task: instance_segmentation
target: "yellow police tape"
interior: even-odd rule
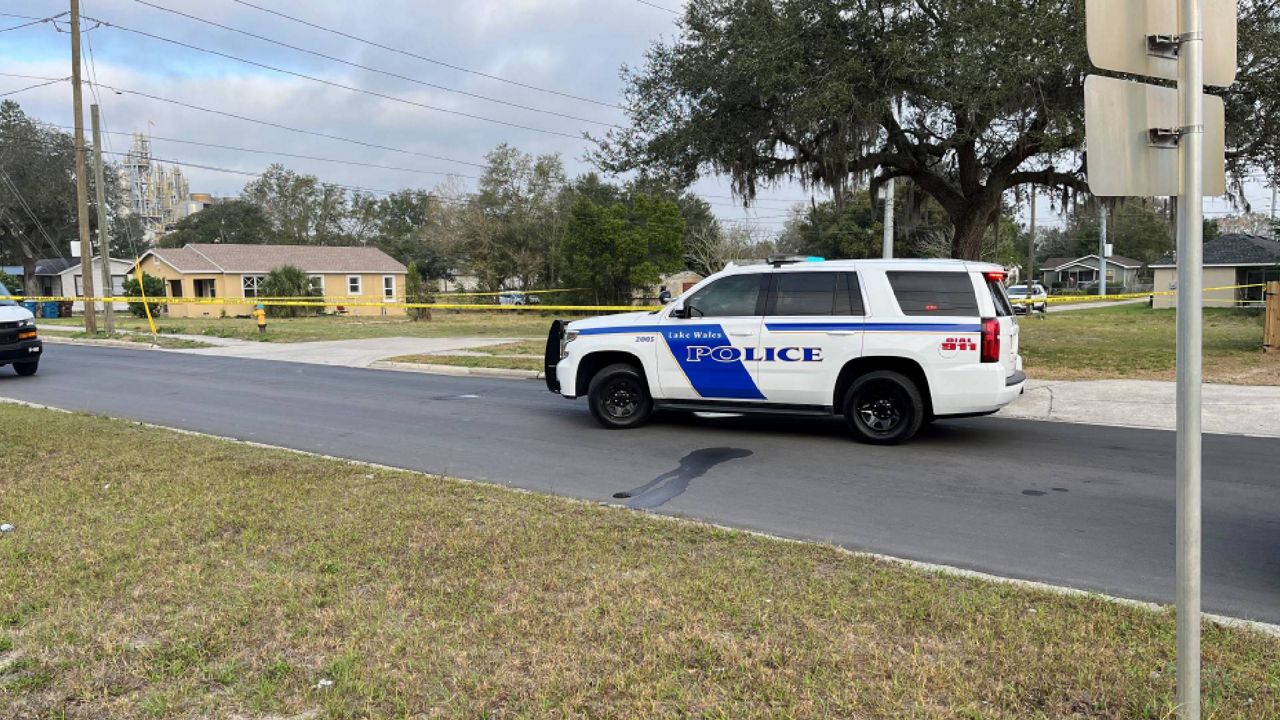
[[[161,297],[144,299],[136,296],[96,297],[88,299],[95,303],[141,303],[148,306],[177,305],[211,305],[299,307],[366,307],[503,312],[638,312],[658,310],[662,306],[622,305],[515,305],[460,303],[411,303],[400,300],[364,300],[366,296],[332,297],[228,298],[183,298]],[[1011,299],[1012,304],[1077,303],[1107,302],[1163,296],[1176,295],[1177,290],[1170,290],[1100,296],[1096,295],[1061,295],[1038,299]],[[11,300],[21,302],[82,302],[86,298],[71,296],[0,296],[0,300]],[[1205,288],[1204,293],[1262,287],[1263,283]]]

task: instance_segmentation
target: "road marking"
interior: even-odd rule
[[[928,572],[954,577],[1004,584],[1066,596],[1094,598],[1155,613],[1172,612],[1173,606],[1111,595],[1038,581],[997,575],[954,566],[913,560],[880,553],[854,550],[824,542],[787,537],[690,518],[632,509],[625,505],[556,495],[558,499],[580,504],[595,505],[644,514],[653,519],[700,527],[711,527],[729,532],[742,533],[781,542],[828,547],[849,556],[874,559]],[[546,497],[550,494],[485,480],[475,480],[425,472],[420,470],[366,461],[214,434],[96,413],[94,416],[129,423],[137,426],[168,431],[188,436],[208,438],[339,462],[355,466],[410,474],[502,489],[516,493]],[[1280,638],[1280,624],[1276,624],[1202,612],[1204,619],[1219,626],[1246,630]],[[71,414],[79,411],[0,396],[0,403]]]

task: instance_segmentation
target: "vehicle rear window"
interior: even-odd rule
[[[972,282],[967,272],[943,272],[891,271],[886,273],[903,314],[910,316],[950,316],[954,315],[975,316],[979,314],[976,296]]]
[[[766,312],[770,316],[860,316],[864,314],[861,293],[856,273],[840,272],[785,272],[775,274]]]

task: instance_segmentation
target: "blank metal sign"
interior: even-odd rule
[[[1150,142],[1149,130],[1153,128],[1173,128],[1179,126],[1178,90],[1097,76],[1089,76],[1085,83],[1087,175],[1091,191],[1097,196],[1172,196],[1181,194],[1179,150],[1175,148],[1157,147]],[[1204,95],[1203,190],[1205,196],[1219,196],[1225,194],[1224,125],[1224,106],[1221,98]]]
[[[1148,49],[1147,35],[1175,36],[1178,32],[1178,0],[1087,0],[1087,42],[1090,59],[1098,68],[1173,81],[1178,78],[1177,58],[1151,54]],[[1237,68],[1237,0],[1201,0],[1204,37],[1203,68],[1205,85],[1229,87],[1234,81]]]

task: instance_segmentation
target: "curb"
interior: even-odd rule
[[[377,361],[366,367],[373,369],[455,376],[472,376],[514,379],[541,379],[545,376],[541,371],[529,370],[474,367],[433,364],[408,363],[388,361]]]
[[[54,344],[83,345],[145,350],[166,350],[150,343],[144,343],[120,340],[81,338],[51,337],[42,335],[40,339],[45,343]]]

